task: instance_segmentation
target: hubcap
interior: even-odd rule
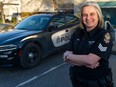
[[[30,62],[34,62],[34,54],[33,53],[29,53],[28,57],[29,57]]]

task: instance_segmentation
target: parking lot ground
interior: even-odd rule
[[[65,63],[63,63],[57,66],[52,68],[38,76],[37,77],[37,78],[29,82],[27,81],[26,85],[25,82],[22,83],[17,86],[18,87],[72,87],[69,76],[69,64]],[[113,87],[116,87],[116,65],[115,67],[116,59],[116,55],[111,55],[110,60],[110,65],[112,68],[113,76],[114,84],[115,86]]]
[[[1,67],[0,70],[1,71],[0,76],[1,80],[0,81],[0,87],[72,87],[71,84],[69,76],[69,67],[70,65],[64,62],[63,61],[63,57],[62,59],[63,52],[61,52],[50,56],[41,62],[38,66],[31,69],[25,69],[27,70],[20,68],[22,67]],[[112,54],[109,60],[110,60],[110,65],[112,68],[114,84],[115,86],[113,87],[116,87],[116,55]],[[86,72],[85,73],[86,75]]]
[[[112,54],[114,55],[111,55],[110,60],[110,67],[111,65],[113,75],[114,87],[116,87],[116,55]]]
[[[21,83],[15,87],[71,87],[71,84],[70,79],[68,73],[69,73],[68,70],[69,65],[65,63],[62,63],[62,64],[52,68],[52,69],[49,70],[43,73],[33,80],[31,80],[31,79],[22,83]]]

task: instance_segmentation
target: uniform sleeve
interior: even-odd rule
[[[73,43],[75,36],[75,32],[71,37],[70,41],[67,48],[68,51],[72,51],[73,49]]]
[[[80,34],[78,33],[80,33],[82,29],[78,28],[72,35],[68,46],[67,49],[69,51],[73,51],[73,46],[74,44],[73,45],[75,37],[78,35]]]
[[[109,32],[104,32],[101,36],[94,44],[92,48],[91,53],[95,54],[102,58],[106,60],[109,59],[112,49],[113,44],[112,41],[111,36]]]

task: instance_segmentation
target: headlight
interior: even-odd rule
[[[0,48],[0,52],[3,51],[8,51],[16,49],[18,46],[13,44],[8,44],[10,45],[1,45]]]

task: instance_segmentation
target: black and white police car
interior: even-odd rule
[[[9,63],[14,64],[18,64],[23,67],[26,68],[30,68],[36,66],[41,59],[54,52],[60,50],[60,49],[68,44],[70,40],[71,35],[73,34],[78,26],[79,22],[79,20],[75,15],[71,14],[36,14],[38,15],[33,15],[26,18],[14,27],[13,31],[8,32],[0,34],[0,63],[3,64]]]

